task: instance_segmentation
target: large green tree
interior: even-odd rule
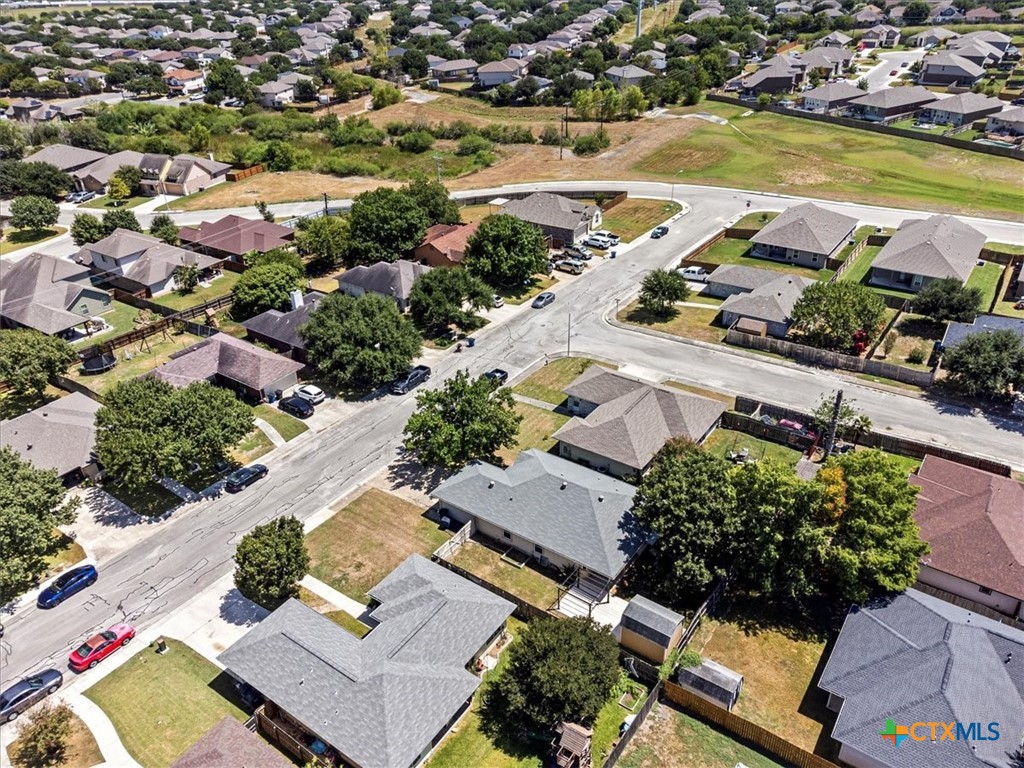
[[[66,341],[31,329],[0,330],[0,379],[8,383],[17,395],[40,396],[50,379],[66,372],[68,368],[77,358],[75,351]]]
[[[430,180],[423,176],[417,176],[414,180],[400,190],[406,194],[422,209],[427,218],[428,225],[441,224],[458,224],[461,220],[458,203],[450,197],[448,191],[444,185],[438,182]]]
[[[426,215],[417,202],[408,195],[396,189],[380,188],[359,194],[354,200],[349,216],[350,228],[350,240],[349,259],[356,263],[372,264],[381,261],[393,262],[410,253],[421,241],[429,223]]]
[[[296,242],[299,252],[310,260],[308,267],[312,273],[326,273],[338,266],[345,256],[348,247],[349,235],[349,219],[333,216],[323,216],[308,220],[301,225],[296,237]]]
[[[508,650],[508,666],[493,681],[486,692],[486,713],[488,718],[526,730],[547,732],[560,721],[592,725],[619,680],[618,645],[609,628],[581,617],[567,619],[545,618],[533,620]]]
[[[365,294],[357,298],[336,291],[321,300],[300,333],[306,343],[307,357],[316,370],[334,385],[342,388],[375,386],[390,380],[407,371],[413,360],[421,351],[421,338],[411,321],[400,312],[392,299],[375,294]]]
[[[150,227],[150,235],[157,238],[170,245],[178,245],[178,240],[179,228],[168,214],[158,214],[151,220]]]
[[[406,449],[415,453],[424,464],[452,469],[460,468],[472,460],[480,459],[493,461],[495,452],[502,448],[513,448],[522,418],[517,412],[511,390],[504,388],[495,389],[490,379],[483,377],[473,378],[464,370],[460,370],[447,380],[441,389],[424,391],[417,396],[417,409],[410,417],[404,431]]]
[[[533,276],[545,270],[547,259],[547,246],[544,236],[537,227],[511,215],[501,214],[487,217],[467,242],[464,261],[465,268],[492,286],[510,287],[519,285]]]
[[[104,404],[97,413],[96,451],[100,462],[109,474],[130,486],[137,487],[155,478],[166,476],[184,481],[194,464],[209,468],[223,458],[228,450],[253,429],[253,411],[232,392],[205,382],[196,382],[178,390],[153,376],[118,382],[104,394]]]
[[[298,596],[298,582],[306,575],[310,561],[304,539],[303,524],[293,516],[286,516],[255,527],[241,539],[236,549],[234,580],[236,586],[244,596],[268,608],[274,608],[287,598]]]
[[[56,203],[45,197],[37,196],[23,196],[12,200],[10,207],[10,225],[17,229],[22,229],[37,233],[56,225],[59,217],[59,209]]]
[[[965,322],[973,322],[981,310],[982,296],[980,289],[966,286],[957,278],[944,278],[927,283],[913,300],[914,312],[925,316],[938,322],[950,321]]]
[[[998,398],[1008,396],[1011,386],[1017,391],[1024,389],[1024,342],[1019,335],[1010,330],[1000,330],[988,333],[980,333],[970,336],[944,353],[942,365],[947,372],[945,383],[961,393],[971,397]]]
[[[70,175],[50,164],[36,161],[26,162],[10,159],[0,159],[0,197],[15,197],[23,195],[34,195],[55,199],[74,188],[74,182]]]
[[[76,245],[81,246],[97,242],[105,237],[108,233],[99,218],[93,215],[79,213],[74,216],[70,229],[70,233],[73,241]]]
[[[5,120],[0,122],[0,158],[4,158],[20,160],[22,156],[27,143],[24,132],[21,125],[16,121]]]
[[[2,446],[0,450],[0,553],[0,605],[5,604],[27,590],[46,569],[45,557],[52,551],[56,543],[55,526],[74,522],[79,499],[66,499],[66,490],[55,470],[37,469],[10,447]]]
[[[25,723],[19,730],[14,756],[17,765],[45,768],[67,765],[68,751],[72,733],[73,712],[65,702],[55,705],[47,702],[35,709],[28,717]]]
[[[420,276],[413,285],[409,298],[410,315],[418,326],[429,333],[445,332],[452,324],[464,330],[471,329],[479,321],[476,312],[492,305],[493,293],[484,282],[464,269],[436,268]]]
[[[279,263],[264,263],[248,268],[239,278],[234,289],[233,315],[239,319],[246,319],[271,309],[284,310],[288,305],[290,292],[302,286],[302,274],[290,265]]]
[[[690,286],[684,277],[676,271],[664,269],[655,269],[645,275],[642,281],[639,297],[639,305],[647,311],[655,315],[664,317],[676,314],[675,303],[688,299],[690,292]]]
[[[867,287],[851,281],[838,280],[832,283],[817,282],[808,287],[794,306],[792,313],[792,332],[803,343],[820,348],[845,352],[851,349],[855,342],[855,334],[862,330],[871,339],[879,329],[885,314],[885,305],[880,296]]]
[[[106,235],[112,234],[117,229],[123,229],[142,233],[142,228],[136,216],[131,210],[122,208],[110,210],[104,213],[102,219],[102,224]]]

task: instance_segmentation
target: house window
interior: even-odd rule
[[[818,261],[818,257],[817,255],[813,255],[811,261],[816,264]]]
[[[993,591],[992,589],[985,587],[979,587],[979,592],[986,595],[992,595]]]
[[[540,545],[536,545],[535,544],[534,549],[535,554],[539,555],[543,555],[543,549]]]
[[[503,537],[506,539],[511,540],[512,538],[512,534],[508,531],[503,531]]]

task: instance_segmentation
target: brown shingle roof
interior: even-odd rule
[[[269,222],[230,215],[215,222],[203,222],[197,226],[183,228],[178,235],[182,243],[211,249],[237,256],[241,256],[253,250],[265,252],[275,248],[288,246],[294,235],[294,230]]]
[[[872,268],[880,268],[933,278],[956,277],[965,283],[969,277],[986,239],[982,233],[955,217],[944,215],[936,215],[926,219],[905,221],[872,261]]]
[[[302,370],[302,364],[225,334],[218,334],[172,356],[172,360],[153,370],[153,375],[177,387],[184,387],[196,381],[208,381],[219,376],[253,389],[265,389],[290,374]]]
[[[172,764],[171,768],[292,768],[293,764],[256,734],[251,732],[231,716],[226,716],[187,750]]]

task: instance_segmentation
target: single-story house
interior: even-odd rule
[[[699,444],[707,438],[717,425],[726,408],[721,402],[697,395],[653,385],[621,374],[595,364],[586,370],[563,390],[568,395],[568,410],[575,415],[554,434],[560,456],[621,478],[640,476],[649,468],[656,454],[672,439],[682,438]]]
[[[828,112],[845,106],[852,100],[863,96],[865,92],[858,88],[853,84],[846,80],[833,83],[826,83],[803,94],[803,108],[808,111],[819,112]]]
[[[828,258],[833,257],[845,246],[858,222],[856,218],[844,215],[811,203],[803,203],[786,209],[749,239],[753,245],[749,255],[754,257],[795,264],[815,269],[825,268]]]
[[[106,157],[107,153],[76,147],[64,144],[52,144],[42,148],[25,158],[24,162],[39,162],[46,163],[68,173],[76,171]]]
[[[501,207],[501,213],[515,216],[540,228],[543,233],[555,242],[569,244],[586,237],[589,232],[600,227],[602,219],[602,212],[599,206],[588,204],[547,192],[539,192],[518,200],[510,200]]]
[[[777,279],[781,274],[776,270],[727,264],[723,264],[715,268],[707,278],[705,290],[701,293],[711,296],[724,299],[736,294],[748,293]]]
[[[262,254],[275,248],[286,248],[291,246],[295,233],[294,229],[260,219],[250,219],[234,215],[228,215],[214,222],[202,222],[198,225],[183,227],[179,230],[178,237],[183,247],[219,258],[241,262],[245,254],[255,251]]]
[[[439,485],[431,495],[439,501],[442,514],[461,524],[471,524],[475,532],[537,560],[544,566],[575,570],[583,600],[592,604],[606,599],[610,589],[646,545],[648,538],[631,510],[636,487],[535,448],[522,452],[513,465],[503,469],[487,463],[474,462]]]
[[[100,472],[94,452],[95,438],[95,416],[102,404],[80,393],[72,393],[12,419],[0,422],[0,445],[8,446],[38,469],[53,470],[69,485],[77,482],[83,478],[98,479]]]
[[[913,113],[936,100],[936,95],[922,86],[916,85],[893,88],[884,88],[852,100],[848,104],[848,116],[876,122],[887,122]]]
[[[454,80],[470,80],[475,76],[479,65],[474,61],[470,59],[455,59],[453,60],[445,61],[432,65],[430,71],[431,76],[437,79],[449,81]]]
[[[408,302],[412,288],[416,280],[432,268],[408,260],[399,260],[393,263],[378,262],[370,266],[360,265],[346,271],[337,277],[339,288],[342,292],[357,297],[369,292],[394,299],[402,313],[408,310]]]
[[[951,125],[957,127],[969,124],[993,114],[1000,112],[1003,108],[1004,102],[997,98],[978,93],[966,92],[966,93],[950,96],[934,102],[922,111],[921,119],[933,123]]]
[[[305,342],[298,330],[308,321],[311,314],[325,295],[314,291],[303,295],[298,291],[292,291],[291,308],[284,312],[272,309],[241,322],[247,333],[247,338],[267,345],[299,362],[306,362]]]
[[[663,664],[679,643],[683,629],[684,616],[640,595],[636,595],[630,601],[623,613],[620,625],[620,644],[627,650],[638,654],[658,664]]]
[[[274,398],[278,390],[284,391],[296,385],[298,372],[303,368],[303,364],[226,334],[220,333],[173,354],[169,361],[156,368],[150,374],[177,387],[185,387],[197,381],[207,381],[235,391],[258,402]]]
[[[29,123],[49,122],[53,120],[73,122],[84,117],[84,113],[75,107],[64,104],[58,104],[51,102],[46,102],[33,98],[28,98],[10,102],[6,114],[7,118],[12,120]]]
[[[173,156],[172,161],[159,185],[144,187],[152,194],[188,195],[225,181],[227,172],[233,167],[229,164],[220,162],[208,157],[203,157],[187,154]]]
[[[989,117],[985,129],[987,133],[993,133],[1013,137],[1024,136],[1024,106],[1021,106],[1000,112]]]
[[[845,48],[834,48],[822,47],[820,48],[813,48],[805,53],[794,57],[803,66],[808,77],[813,73],[817,73],[826,79],[837,76],[843,72],[853,59],[853,52]]]
[[[778,338],[785,338],[791,325],[793,308],[804,292],[815,281],[804,277],[782,274],[772,281],[756,288],[749,292],[735,294],[726,299],[720,306],[722,324],[729,327],[743,320],[765,323],[764,328],[768,335]]]
[[[972,23],[986,22],[991,23],[998,23],[1002,18],[1002,14],[990,8],[983,6],[969,9],[965,14],[965,20]]]
[[[252,732],[237,720],[230,716],[225,716],[222,720],[199,739],[171,764],[171,768],[246,768],[250,766],[262,768],[294,768],[294,764],[281,753],[268,744],[257,734]]]
[[[414,553],[368,592],[373,607],[366,622],[373,628],[362,639],[297,600],[289,600],[218,656],[230,675],[254,689],[267,701],[257,712],[257,727],[272,739],[279,730],[301,733],[304,744],[318,740],[337,757],[337,764],[362,768],[412,768],[421,764],[467,709],[481,680],[469,670],[502,638],[514,604]]]
[[[527,70],[527,62],[519,58],[507,58],[501,61],[492,62],[479,66],[476,71],[476,80],[481,88],[489,88],[504,84],[513,83],[525,74]]]
[[[871,266],[871,283],[897,289],[916,292],[933,280],[944,278],[955,278],[966,284],[986,241],[985,235],[957,218],[946,215],[936,215],[925,219],[905,221],[877,255]]]
[[[1017,318],[995,315],[983,314],[977,316],[973,323],[953,322],[948,323],[941,345],[943,349],[949,349],[956,346],[967,338],[978,334],[1009,330],[1019,335],[1024,342],[1024,318]],[[994,268],[989,264],[984,268]]]
[[[123,166],[137,168],[145,155],[134,150],[124,150],[111,155],[107,155],[84,167],[71,172],[72,176],[75,180],[75,185],[81,190],[96,192],[102,192],[105,188],[114,174]]]
[[[947,50],[925,58],[922,63],[919,81],[922,85],[949,85],[970,86],[977,82],[985,73],[984,67],[971,61],[952,50]]]
[[[839,31],[833,31],[816,40],[812,44],[813,47],[831,47],[842,48],[847,46],[852,42],[852,38],[844,33]]]
[[[839,713],[831,737],[840,743],[839,763],[857,768],[935,768],[939,766],[961,766],[965,768],[1013,768],[1024,724],[1024,632],[912,589],[902,594],[851,607],[817,685],[829,694],[828,708]],[[939,726],[933,733],[929,721],[973,726],[962,738],[948,738]],[[988,724],[997,722],[995,737]]]
[[[958,37],[958,34],[942,27],[932,27],[916,34],[910,38],[910,44],[915,47],[937,46],[951,39]]]
[[[479,221],[468,224],[457,224],[453,225],[437,224],[428,228],[421,243],[414,251],[414,258],[432,267],[447,267],[454,266],[462,262],[465,254],[466,244],[479,227]]]
[[[607,69],[604,73],[606,78],[615,85],[622,87],[634,85],[640,85],[646,78],[655,77],[655,74],[632,64],[628,64],[624,66],[614,66]]]
[[[874,25],[882,26],[887,19],[886,12],[874,5],[869,5],[853,14],[853,20],[856,27],[866,27]]]
[[[899,29],[893,26],[886,24],[878,24],[866,30],[861,37],[861,41],[866,48],[883,47],[893,47],[899,44],[901,33]]]
[[[956,48],[967,47],[978,43],[982,43],[990,46],[996,49],[1001,53],[1006,53],[1012,44],[1012,37],[1000,31],[992,30],[980,30],[956,37],[947,47]]]
[[[910,482],[919,488],[915,518],[923,540],[928,543],[931,551],[922,558],[919,582],[984,605],[1009,616],[1024,620],[1024,483],[928,454],[917,472],[910,477]]]
[[[0,327],[33,329],[49,335],[70,336],[75,329],[112,308],[110,296],[107,292],[92,285],[88,268],[71,260],[37,253],[33,253],[17,261],[0,260]]]
[[[948,41],[947,46],[949,50],[979,66],[988,67],[999,63],[1006,52],[987,41],[979,39],[974,39],[966,37]]]
[[[709,659],[703,659],[700,664],[694,667],[680,667],[677,677],[678,684],[699,697],[725,709],[731,711],[739,697],[743,683],[743,676],[728,668]]]
[[[805,68],[793,59],[784,55],[777,55],[759,65],[758,70],[740,81],[740,85],[746,93],[755,94],[767,93],[771,94],[784,93],[791,91],[803,82],[805,74]]]
[[[943,24],[948,23],[955,23],[963,20],[964,16],[962,10],[953,4],[952,0],[940,0],[937,5],[932,6],[929,19],[931,23]]]

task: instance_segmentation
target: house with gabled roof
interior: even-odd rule
[[[754,257],[795,264],[813,269],[825,268],[828,258],[835,256],[844,247],[857,224],[858,220],[812,203],[803,203],[786,209],[749,239],[753,246],[749,254]]]
[[[10,447],[37,469],[54,470],[68,485],[85,477],[96,479],[100,474],[94,450],[95,442],[95,415],[101,406],[99,402],[79,393],[72,393],[12,419],[0,422],[0,445]]]
[[[0,264],[0,327],[34,329],[46,334],[67,337],[73,334],[76,328],[112,308],[110,295],[105,291],[92,285],[88,268],[69,259],[61,259],[45,254],[33,253],[17,261],[3,260]]]
[[[844,81],[825,83],[818,87],[804,93],[802,106],[806,111],[821,112],[828,112],[845,107],[849,102],[864,95],[864,91],[848,81]]]
[[[306,347],[300,331],[325,295],[316,291],[312,291],[304,295],[298,290],[292,292],[290,309],[283,311],[272,309],[239,323],[246,329],[247,338],[262,343],[300,362],[306,362]]]
[[[1024,318],[1020,318],[989,314],[979,314],[972,323],[954,322],[948,322],[941,344],[943,351],[954,347],[972,336],[1000,331],[1011,331],[1021,337],[1022,342],[1024,342]],[[990,267],[987,264],[985,268],[996,268],[994,266]],[[1020,288],[1024,291],[1024,285]],[[1019,296],[1024,296],[1022,292]]]
[[[338,276],[339,290],[352,296],[358,297],[366,293],[372,293],[393,299],[403,313],[408,310],[408,302],[414,283],[424,274],[430,271],[431,267],[406,260],[399,260],[393,263],[385,262],[378,262],[369,266],[359,265],[348,270]]]
[[[107,153],[76,147],[64,144],[52,144],[44,147],[25,158],[24,162],[41,162],[46,163],[68,173],[78,170],[107,157]]]
[[[754,325],[768,335],[778,338],[785,338],[792,323],[792,315],[793,309],[807,288],[817,281],[797,275],[779,274],[774,279],[747,292],[739,292],[730,296],[719,306],[722,326],[731,327],[742,321],[752,321]]]
[[[986,117],[1001,112],[1005,104],[1000,99],[979,93],[967,92],[938,100],[929,105],[922,111],[921,118],[929,122],[957,127],[969,124]]]
[[[948,50],[923,58],[919,81],[922,85],[949,85],[970,86],[977,82],[985,73],[985,68],[951,50]]]
[[[590,231],[599,227],[602,219],[601,207],[567,198],[563,196],[545,192],[538,192],[521,199],[510,201],[502,205],[501,213],[515,216],[538,227],[544,235],[560,243],[570,244],[587,236]]]
[[[228,215],[214,222],[204,221],[197,225],[183,227],[179,230],[178,237],[182,246],[212,256],[241,262],[245,254],[252,252],[264,253],[278,247],[286,248],[291,246],[295,233],[293,229],[259,219],[251,219],[234,215]]]
[[[847,106],[847,116],[875,122],[888,122],[913,113],[935,101],[937,97],[934,93],[919,85],[892,88],[885,88],[862,96],[850,101]]]
[[[136,169],[143,158],[143,154],[133,150],[124,150],[113,154],[107,155],[84,167],[71,172],[76,184],[79,189],[96,192],[102,192],[114,174],[124,165]]]
[[[906,291],[917,292],[935,279],[954,278],[966,283],[971,274],[986,240],[985,235],[956,217],[945,215],[936,215],[926,219],[908,220],[904,222],[877,255],[871,265],[870,283]]]
[[[479,221],[467,224],[457,224],[453,225],[437,224],[428,228],[421,243],[414,251],[415,258],[432,267],[448,267],[460,264],[463,260],[467,243],[479,227]]]
[[[614,66],[607,69],[604,73],[608,80],[617,86],[624,87],[634,85],[640,85],[646,78],[655,77],[655,74],[635,65],[628,64],[624,66]]]

